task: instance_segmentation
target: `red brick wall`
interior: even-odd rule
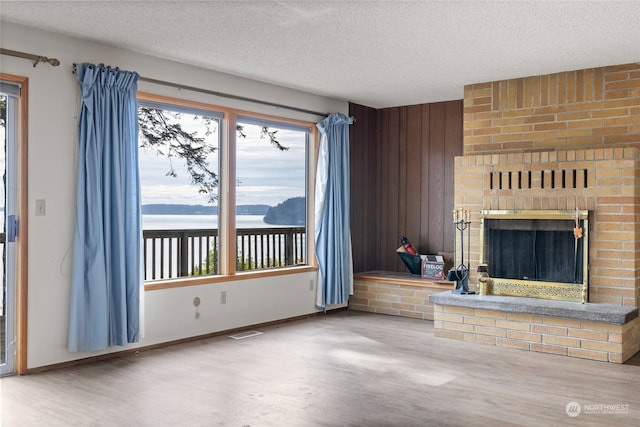
[[[481,209],[576,209],[590,209],[590,302],[640,306],[640,282],[637,277],[640,266],[637,243],[640,236],[640,161],[640,63],[471,85],[465,87],[464,112],[464,156],[455,159],[455,207],[472,210],[471,239],[471,268],[473,273],[479,257],[479,213]]]

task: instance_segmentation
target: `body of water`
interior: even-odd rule
[[[218,215],[142,215],[143,230],[192,229],[214,229],[218,228]],[[267,224],[263,220],[263,215],[236,215],[236,228],[262,228],[289,227]]]

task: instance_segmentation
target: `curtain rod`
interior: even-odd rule
[[[28,59],[35,61],[32,66],[35,67],[41,62],[47,63],[53,66],[60,66],[60,61],[55,58],[51,58],[40,55],[33,54],[1,48],[0,49],[0,54],[2,54],[21,58]]]
[[[190,91],[203,93],[205,94],[237,100],[250,102],[273,107],[286,109],[303,113],[324,117],[329,115],[329,113],[324,113],[292,106],[246,97],[226,93],[190,86],[144,77],[140,77],[139,80],[150,83],[167,86]]]
[[[179,89],[192,91],[220,97],[255,103],[278,108],[281,108],[308,114],[325,117],[331,115],[328,113],[324,113],[286,105],[262,100],[230,94],[206,89],[180,84],[156,79],[139,76],[139,81],[142,81],[150,83],[172,87]],[[73,72],[75,73],[78,64],[73,63]],[[351,119],[355,122],[355,117]]]

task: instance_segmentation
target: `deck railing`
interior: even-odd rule
[[[219,238],[217,229],[177,229],[175,230],[143,230],[144,280],[154,280],[175,278],[198,275],[218,274],[218,260]],[[237,229],[237,270],[242,271],[273,268],[306,264],[306,227],[278,227],[276,228],[255,228]],[[0,233],[0,253],[2,253],[5,240],[5,233]]]
[[[179,229],[174,230],[143,230],[144,280],[168,279],[191,276],[218,274],[218,261],[219,238],[217,229]],[[237,229],[236,248],[237,271],[274,268],[306,264],[306,234],[305,227],[275,227],[273,228],[255,228]]]

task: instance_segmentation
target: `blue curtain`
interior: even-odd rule
[[[137,106],[136,95],[138,74],[101,65],[80,64],[75,71],[81,94],[78,131],[79,139],[77,183],[77,221],[73,245],[71,297],[68,349],[73,352],[103,350],[112,345],[125,345],[139,340],[140,328],[140,300],[143,283],[141,277],[141,221],[137,141]]]
[[[349,155],[349,129],[352,119],[340,113],[334,113],[316,125],[320,133],[320,141],[318,163],[316,178],[315,246],[319,270],[316,304],[318,308],[325,309],[328,304],[344,304],[353,292],[353,269],[350,227],[350,178]]]

